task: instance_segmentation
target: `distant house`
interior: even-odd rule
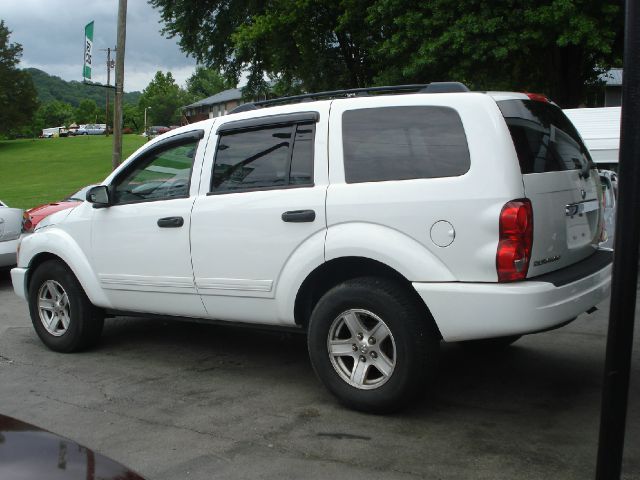
[[[183,113],[188,123],[190,123],[223,115],[225,115],[235,108],[243,103],[242,98],[242,94],[240,89],[228,89],[204,99],[183,107]]]
[[[623,69],[611,69],[599,77],[605,82],[604,91],[604,107],[616,107],[621,106],[622,95],[622,91]]]

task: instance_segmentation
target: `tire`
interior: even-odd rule
[[[472,352],[479,353],[486,353],[502,351],[521,338],[521,335],[512,335],[514,336],[509,336],[476,340],[464,341],[459,343],[462,347]]]
[[[388,413],[404,407],[418,396],[425,393],[427,385],[435,373],[439,349],[439,337],[432,320],[407,288],[395,282],[375,277],[363,277],[346,281],[329,290],[318,302],[311,315],[308,332],[308,346],[311,362],[316,374],[326,387],[344,404],[357,410],[373,413]]]
[[[96,344],[100,338],[104,322],[103,312],[91,303],[75,276],[63,262],[56,260],[48,260],[37,267],[31,278],[28,295],[28,300],[31,319],[37,334],[44,344],[52,350],[59,352],[68,353],[85,349]]]

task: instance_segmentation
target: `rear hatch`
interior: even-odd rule
[[[531,202],[533,210],[533,245],[527,277],[530,278],[574,264],[590,256],[596,251],[601,234],[602,217],[601,206],[601,189],[598,173],[588,151],[575,128],[559,108],[555,105],[546,101],[518,99],[509,99],[497,101],[511,134],[522,173],[525,195]]]

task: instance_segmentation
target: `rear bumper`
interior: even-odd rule
[[[562,270],[526,281],[500,284],[496,283],[413,283],[414,287],[429,309],[445,341],[460,341],[531,333],[560,326],[605,299],[610,292],[611,262],[604,262],[599,252],[597,262],[592,259]]]

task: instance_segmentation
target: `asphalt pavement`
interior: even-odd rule
[[[45,349],[33,331],[25,303],[13,294],[8,274],[0,271],[0,412],[65,436],[123,463],[151,480],[200,479],[510,479],[594,479],[608,310],[608,302],[601,304],[598,311],[558,330],[525,337],[503,352],[491,355],[471,354],[455,344],[443,344],[439,376],[434,395],[409,410],[388,417],[355,413],[339,405],[317,380],[309,363],[304,335],[158,319],[115,318],[107,321],[100,346],[80,354],[58,354]],[[636,324],[623,473],[623,479],[640,479],[640,325]]]

